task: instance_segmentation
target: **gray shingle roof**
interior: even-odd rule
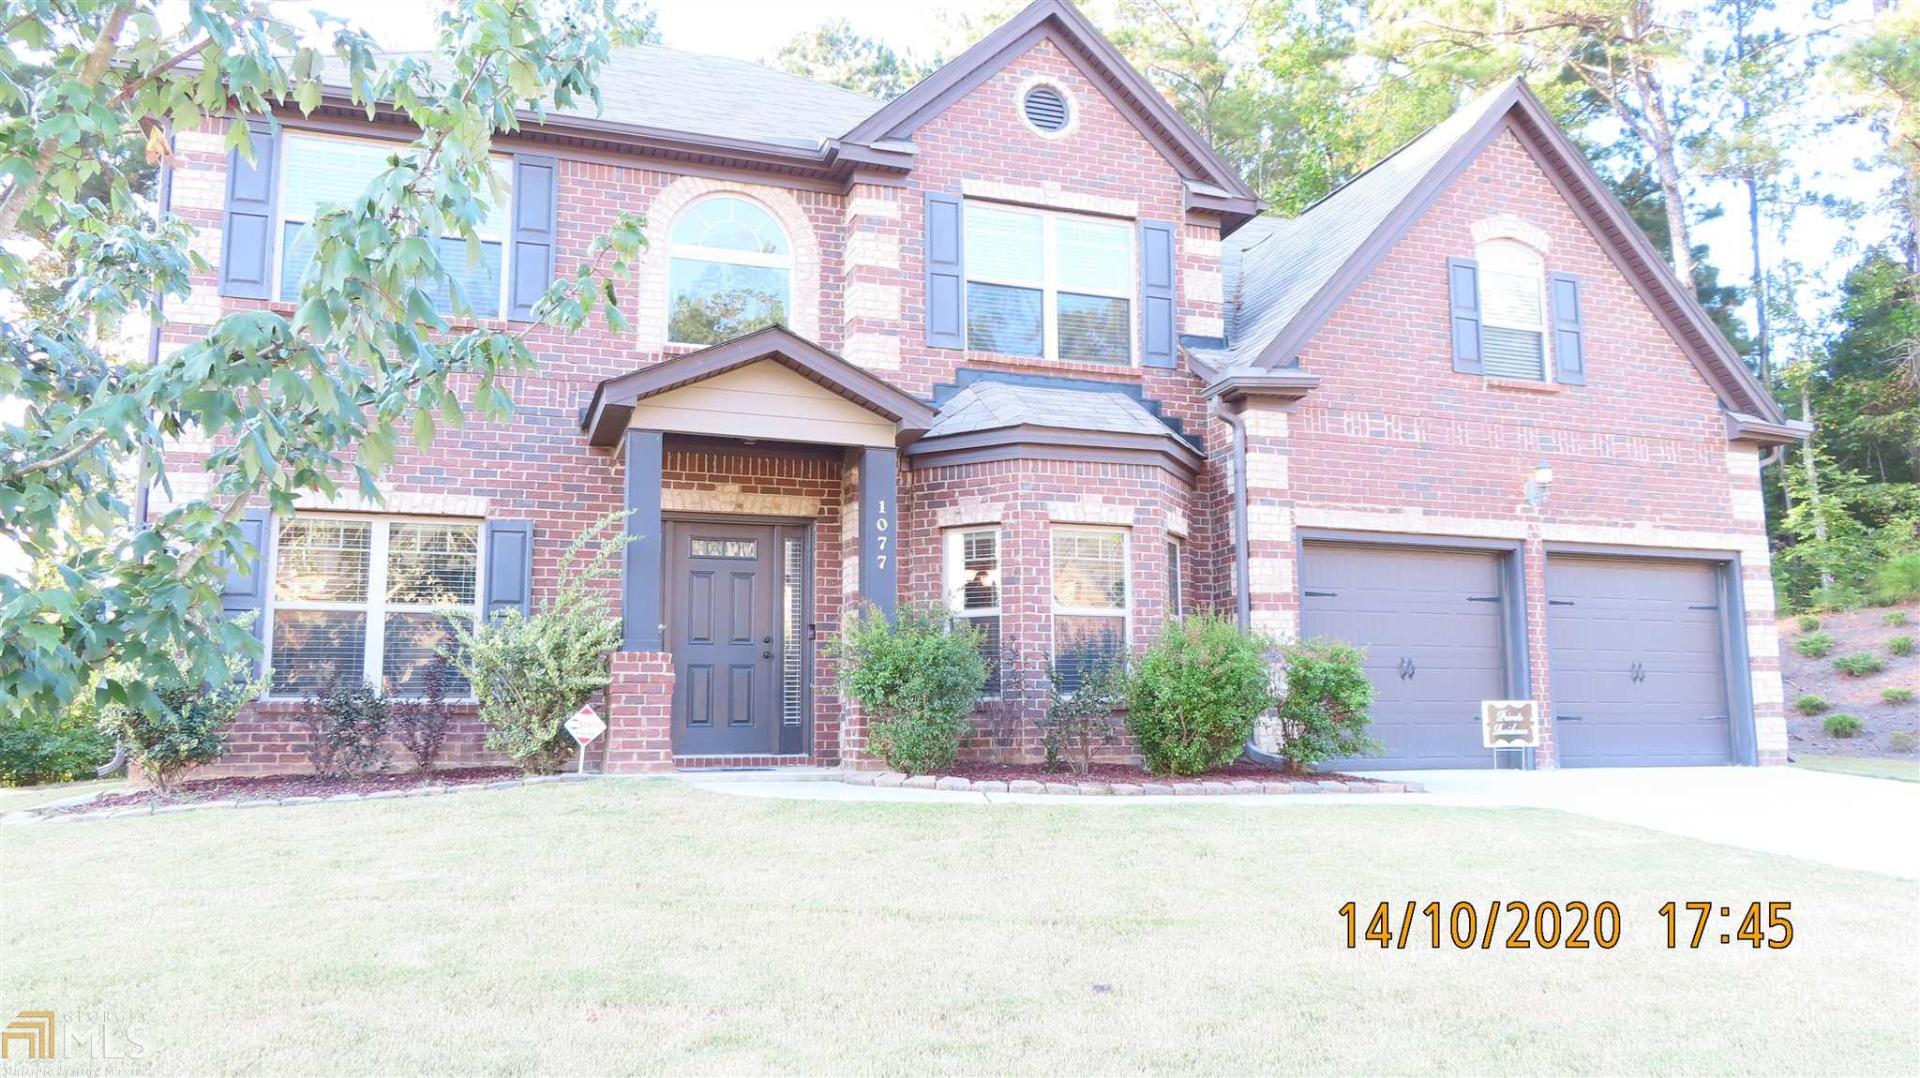
[[[600,70],[601,109],[596,110],[590,100],[549,112],[556,116],[810,150],[844,134],[886,104],[878,99],[740,59],[689,52],[657,45],[617,48]],[[331,84],[344,84],[344,65],[330,57],[323,79]]]
[[[928,438],[1025,425],[1091,431],[1174,437],[1178,436],[1128,393],[1021,385],[999,381],[978,381],[964,387],[945,403],[927,434]]]
[[[618,50],[601,71],[602,110],[597,119],[687,133],[814,149],[848,131],[885,104],[878,99],[742,60],[682,51],[661,46],[640,46]],[[594,117],[591,108],[568,110],[567,115]]]
[[[1223,284],[1229,307],[1226,317],[1229,345],[1225,355],[1213,354],[1222,366],[1247,366],[1316,296],[1405,199],[1409,198],[1458,141],[1472,132],[1485,114],[1508,94],[1511,84],[1502,84],[1402,147],[1291,219],[1271,214],[1254,219],[1227,238],[1223,247]]]

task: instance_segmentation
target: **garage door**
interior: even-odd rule
[[[1557,556],[1548,559],[1547,583],[1554,727],[1561,766],[1689,765],[1730,763],[1732,758],[1718,579],[1714,565],[1697,562]]]
[[[1508,698],[1501,562],[1492,554],[1335,543],[1306,543],[1302,568],[1304,633],[1365,645],[1367,669],[1376,691],[1371,730],[1387,746],[1387,756],[1330,762],[1327,767],[1340,770],[1492,767],[1495,754],[1482,746],[1479,725],[1480,701]]]

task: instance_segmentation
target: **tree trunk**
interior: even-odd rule
[[[1752,288],[1755,319],[1755,353],[1760,381],[1764,387],[1771,388],[1771,363],[1766,281],[1762,248],[1760,185],[1750,166],[1744,180],[1748,200],[1749,234],[1752,258]],[[1735,53],[1737,62],[1744,66],[1749,57],[1748,22],[1750,11],[1747,0],[1737,0],[1734,8]],[[1742,119],[1750,124],[1753,112],[1752,100],[1743,81],[1741,85],[1740,99]]]
[[[1654,70],[1654,59],[1636,50],[1628,55],[1633,87],[1639,103],[1645,140],[1652,156],[1656,178],[1664,197],[1664,209],[1669,229],[1671,262],[1676,276],[1691,291],[1695,285],[1690,236],[1686,218],[1685,191],[1678,163],[1674,136],[1663,89]],[[1649,32],[1653,21],[1650,2],[1638,0],[1627,15],[1625,36],[1631,41],[1638,41]],[[1622,116],[1630,128],[1636,126],[1633,116]]]
[[[1808,505],[1813,518],[1816,539],[1823,547],[1822,565],[1820,575],[1822,589],[1832,589],[1834,582],[1833,574],[1825,562],[1824,547],[1828,537],[1825,516],[1825,507],[1821,501],[1818,473],[1812,436],[1801,448],[1801,452],[1808,485]],[[1801,390],[1801,406],[1802,418],[1810,424],[1814,422],[1814,414],[1808,385],[1803,383]]]

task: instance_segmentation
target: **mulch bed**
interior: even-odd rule
[[[232,777],[186,781],[171,799],[147,788],[99,798],[89,802],[54,810],[54,814],[84,813],[150,805],[175,805],[195,802],[281,800],[297,797],[327,798],[343,794],[364,794],[426,786],[461,786],[499,781],[520,776],[519,770],[512,767],[478,767],[437,770],[429,779],[416,772],[373,774],[356,778],[326,778],[309,774],[250,777]]]
[[[1042,782],[1077,782],[1138,784],[1145,782],[1231,782],[1237,780],[1302,782],[1327,781],[1350,782],[1370,781],[1360,777],[1336,772],[1287,772],[1239,760],[1224,768],[1192,776],[1156,776],[1136,765],[1095,763],[1086,776],[1078,776],[1066,771],[1049,771],[1039,764],[1000,764],[957,761],[939,771],[940,776],[962,777],[973,781],[1004,781],[1027,780]]]

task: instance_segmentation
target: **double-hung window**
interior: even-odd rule
[[[478,587],[480,528],[477,523],[388,520],[315,515],[281,520],[274,555],[270,646],[271,696],[296,697],[317,693],[333,681],[369,681],[399,696],[424,696],[429,668],[445,661],[440,652],[454,643],[449,622],[455,610],[480,615]],[[450,699],[470,696],[470,686],[451,666],[443,666],[443,694]]]
[[[970,201],[965,206],[964,229],[967,347],[973,350],[1086,363],[1129,365],[1133,360],[1134,323],[1133,284],[1135,279],[1133,227],[1127,222]]]
[[[1484,243],[1478,250],[1484,374],[1494,377],[1544,381],[1547,375],[1545,340],[1546,332],[1545,272],[1541,258],[1529,248],[1509,240]]]
[[[945,533],[943,587],[947,607],[956,620],[964,622],[978,632],[981,657],[986,667],[985,695],[998,695],[1001,690],[1001,559],[999,530],[992,528],[953,529]]]
[[[301,279],[314,258],[316,241],[307,228],[322,206],[347,206],[363,195],[371,182],[389,167],[389,158],[405,149],[406,144],[289,132],[282,141],[276,295],[283,301],[298,301]],[[454,286],[436,285],[429,293],[439,311],[449,313],[470,310],[474,317],[497,318],[503,309],[506,285],[505,266],[510,200],[505,184],[512,171],[503,158],[495,163],[503,185],[486,218],[474,225],[479,241],[472,251],[460,236],[442,236],[437,241],[440,261]],[[455,288],[461,297],[461,304],[454,303]]]
[[[1052,534],[1052,592],[1054,664],[1064,691],[1077,690],[1089,666],[1122,658],[1127,650],[1130,598],[1127,532],[1120,529],[1057,527]]]

